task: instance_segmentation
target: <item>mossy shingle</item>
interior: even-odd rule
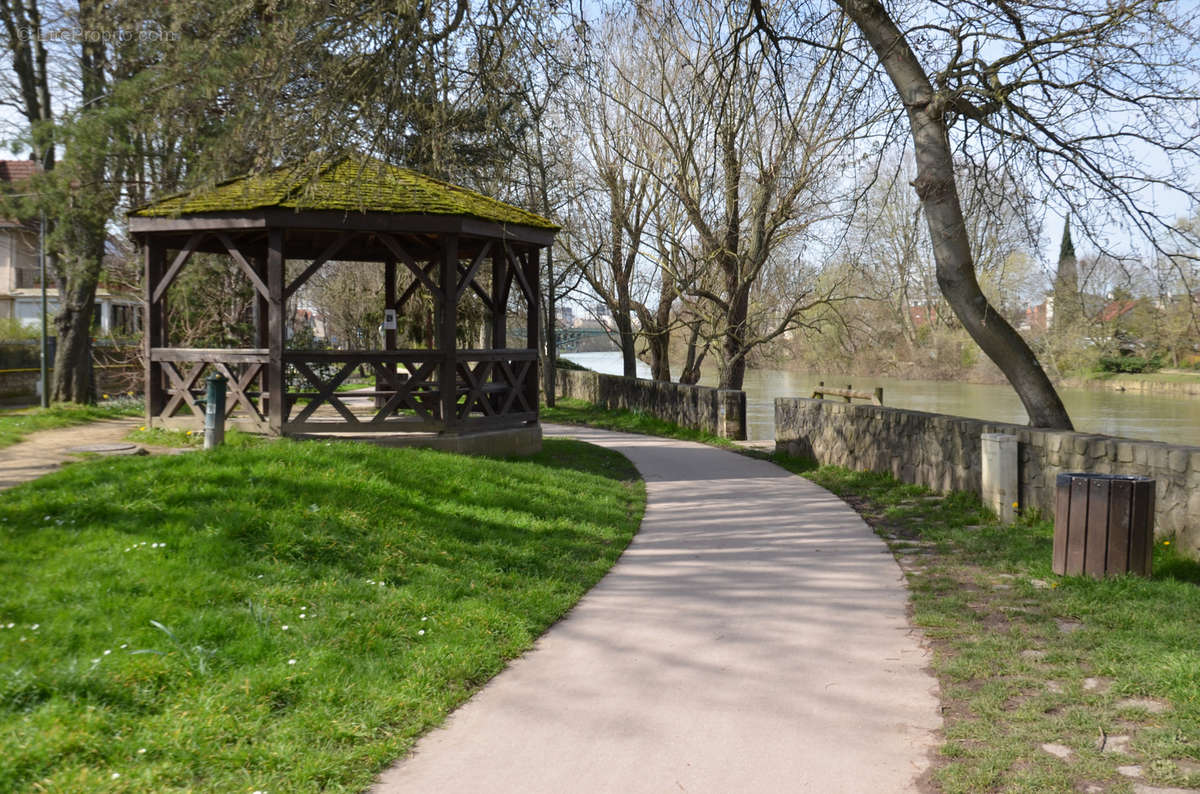
[[[495,222],[549,229],[560,228],[548,219],[465,188],[435,179],[375,158],[348,155],[332,161],[315,171],[293,163],[267,171],[237,178],[217,185],[167,197],[133,211],[134,217],[172,217],[213,212],[233,212],[272,208],[353,212],[376,212],[400,214],[465,216]]]

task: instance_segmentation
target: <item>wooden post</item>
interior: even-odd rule
[[[396,261],[393,257],[384,261],[384,310],[396,310],[397,291],[396,282]],[[395,350],[397,342],[397,329],[385,329],[384,336],[384,350]]]
[[[540,348],[539,320],[540,316],[539,285],[540,265],[539,261],[540,249],[533,248],[528,251],[523,263],[524,269],[530,292],[527,310],[527,347],[539,354]],[[538,360],[535,356],[534,364],[529,370],[525,386],[528,403],[536,413],[538,407],[539,372],[537,364]]]
[[[163,275],[165,252],[162,243],[151,239],[146,244],[144,251],[146,296],[144,326],[145,396],[146,424],[151,427],[164,406],[164,392],[162,382],[161,364],[152,360],[151,350],[155,347],[166,347],[165,307],[167,298],[165,294],[156,303],[152,297]]]
[[[254,347],[262,349],[269,348],[269,305],[267,300],[255,289],[255,340]],[[257,378],[260,392],[258,409],[265,417],[269,409],[269,387],[267,370],[265,368]],[[267,257],[263,255],[256,255],[252,263],[261,280],[265,283],[269,283],[269,277],[267,271]]]
[[[397,264],[395,258],[389,258],[384,261],[384,301],[385,317],[388,310],[392,310],[398,321],[397,302],[396,269]],[[388,374],[388,379],[384,389],[380,389],[380,385],[376,377],[376,391],[386,390],[390,391],[398,388],[397,365],[394,361],[384,363],[383,368]],[[395,350],[397,345],[397,328],[384,328],[384,349],[388,351]],[[387,396],[379,395],[376,399],[376,407],[383,407],[387,400]]]
[[[445,236],[441,254],[439,283],[440,293],[438,300],[441,306],[437,332],[437,344],[441,359],[439,379],[441,409],[444,431],[453,431],[457,429],[457,318],[458,236],[453,234]]]
[[[508,283],[507,274],[507,258],[504,253],[502,245],[497,244],[493,247],[492,260],[492,275],[491,296],[493,305],[492,322],[492,349],[503,349],[507,347],[507,301],[508,297],[506,287]]]
[[[267,270],[268,300],[268,373],[267,377],[269,400],[268,426],[271,433],[282,435],[286,411],[286,391],[283,355],[285,346],[285,269],[284,230],[279,228],[270,228],[268,235]]]
[[[849,394],[844,395],[844,402],[849,403],[853,400]],[[848,392],[852,391],[852,385],[847,383],[846,390]]]

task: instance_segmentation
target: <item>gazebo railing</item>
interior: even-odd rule
[[[267,349],[218,349],[150,348],[149,359],[159,379],[157,394],[161,395],[161,406],[147,418],[153,427],[194,427],[197,420],[202,423],[204,416],[203,396],[206,388],[204,380],[212,373],[223,375],[227,381],[226,418],[233,425],[257,432],[267,432],[268,428],[260,383],[270,358]]]
[[[328,432],[432,432],[510,427],[537,420],[536,351],[528,349],[499,349],[495,350],[454,350],[453,399],[447,400],[440,384],[448,357],[441,351],[419,350],[372,351],[288,351],[284,352],[285,382],[289,384],[284,412],[283,433]],[[360,368],[375,377],[376,387],[345,392],[338,389]],[[452,407],[447,419],[447,405]]]

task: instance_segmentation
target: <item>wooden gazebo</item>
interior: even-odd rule
[[[201,427],[204,376],[215,371],[228,379],[227,417],[230,424],[272,434],[353,433],[416,433],[443,439],[496,433],[523,435],[516,448],[528,448],[531,433],[539,439],[537,378],[539,252],[552,243],[557,226],[544,218],[474,192],[371,158],[347,155],[316,169],[290,165],[158,201],[130,213],[129,230],[145,253],[146,409],[149,426]],[[289,301],[322,266],[335,261],[374,262],[383,266],[383,295],[362,295],[401,316],[422,290],[430,295],[435,311],[432,347],[398,350],[395,324],[386,322],[380,350],[293,350],[289,345]],[[239,349],[190,349],[170,346],[169,289],[196,252],[228,255],[256,290],[255,347]],[[459,348],[459,307],[468,291],[484,306],[490,349]],[[528,318],[522,348],[507,344],[509,301]],[[375,386],[349,397],[339,389],[355,369],[373,373]]]

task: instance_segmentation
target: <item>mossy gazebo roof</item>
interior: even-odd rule
[[[423,217],[432,232],[471,231],[469,227],[457,229],[446,226],[448,219],[462,219],[513,230],[502,237],[539,238],[559,230],[559,226],[544,217],[474,191],[371,157],[349,154],[319,165],[297,162],[160,199],[130,212],[130,231],[164,231],[176,226],[172,221],[199,218],[274,218],[276,226],[290,214],[292,220],[281,225],[296,226],[301,215],[311,219],[315,214],[343,219],[336,226],[365,228],[363,222],[351,219],[360,215],[372,228],[385,216],[408,218],[408,222],[394,231],[418,231]]]
[[[227,414],[236,409],[252,429],[279,434],[342,432],[429,433],[451,436],[480,432],[537,436],[540,250],[552,244],[558,227],[547,219],[476,192],[371,158],[353,154],[318,164],[311,159],[158,200],[129,213],[129,230],[142,248],[145,263],[147,423],[201,422],[200,380],[207,371],[223,375],[230,391]],[[225,255],[256,291],[252,347],[210,349],[172,347],[169,289],[196,253]],[[354,349],[312,350],[288,347],[295,303],[306,282],[332,261],[382,265],[382,289],[378,295],[360,294],[365,306],[374,298],[386,318],[379,342],[356,337]],[[369,370],[375,376],[374,407],[359,416],[336,390],[356,368]],[[463,300],[479,308],[489,331],[479,349],[460,348],[458,317]],[[424,344],[410,349],[399,349],[399,319],[409,312]],[[509,308],[525,315],[524,345],[507,346]],[[435,311],[418,317],[427,304]]]

